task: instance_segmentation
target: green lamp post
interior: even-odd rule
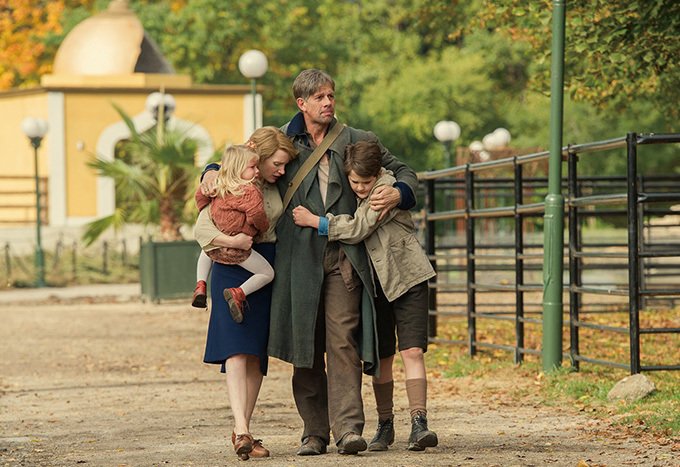
[[[239,69],[243,76],[251,80],[251,89],[253,109],[253,131],[258,128],[257,121],[257,103],[256,99],[257,95],[256,86],[256,79],[261,77],[266,73],[268,66],[268,62],[266,56],[260,50],[248,50],[240,56],[238,65]]]
[[[43,118],[27,117],[21,122],[21,128],[24,134],[29,138],[31,146],[34,148],[35,174],[36,210],[36,228],[37,240],[35,254],[35,265],[38,273],[35,287],[46,287],[44,256],[41,243],[41,217],[39,176],[38,167],[38,149],[48,129],[48,124]]]
[[[445,166],[446,168],[450,167],[450,161],[451,153],[450,151],[452,142],[456,140],[460,137],[461,130],[459,125],[453,121],[440,121],[435,125],[433,133],[437,140],[441,142],[444,147],[445,153]]]

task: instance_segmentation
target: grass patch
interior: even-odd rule
[[[44,251],[45,277],[48,286],[60,287],[89,284],[114,284],[139,282],[138,255],[129,255],[119,251],[109,250],[105,252],[103,248],[92,247],[87,249],[71,247],[52,251]],[[18,256],[4,257],[0,264],[0,287],[7,288],[16,288],[33,287],[36,282],[38,272],[35,265],[34,254]]]
[[[514,364],[512,352],[490,348],[478,349],[476,357],[470,357],[464,345],[436,343],[430,345],[425,356],[428,373],[447,378],[487,378],[494,381],[513,379],[498,390],[507,392],[508,396],[536,398],[543,404],[554,406],[568,405],[595,418],[600,418],[625,431],[664,437],[680,437],[680,371],[659,371],[642,373],[655,384],[657,391],[643,400],[631,403],[607,399],[607,395],[617,382],[630,375],[627,370],[581,362],[579,371],[575,371],[566,358],[562,367],[548,374],[542,373],[540,356],[526,355],[522,365]],[[622,351],[621,334],[589,331],[581,333],[582,348],[587,348],[594,353],[584,355],[609,361],[627,362],[627,351]],[[677,334],[656,334],[641,343],[643,365],[664,364],[677,364],[677,357],[680,353]],[[478,340],[511,346],[514,341],[514,327],[503,323],[480,324],[478,320]],[[668,327],[677,325],[680,309],[648,311],[643,316],[645,327]],[[466,332],[463,321],[438,322],[438,336],[451,339],[462,339]],[[540,333],[524,341],[526,348],[540,348]],[[606,321],[606,315],[597,319]]]
[[[680,372],[648,372],[644,374],[655,384],[657,391],[646,398],[632,403],[618,400],[611,401],[607,399],[607,394],[616,383],[628,375],[627,371],[593,366],[582,367],[578,373],[567,367],[546,376],[541,391],[549,401],[569,403],[580,410],[608,420],[615,425],[637,432],[657,435],[680,436]]]

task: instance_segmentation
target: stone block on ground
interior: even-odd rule
[[[624,400],[630,403],[644,398],[656,391],[654,383],[642,374],[636,374],[627,377],[618,382],[610,391],[607,396],[608,400]]]

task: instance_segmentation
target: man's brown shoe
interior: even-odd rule
[[[318,436],[311,435],[304,438],[302,445],[298,448],[297,455],[301,456],[318,455],[325,454],[327,450],[326,442]]]
[[[357,434],[352,432],[348,432],[342,437],[340,441],[337,445],[339,454],[350,455],[356,454],[361,451],[365,451],[367,448],[367,444],[363,437]]]

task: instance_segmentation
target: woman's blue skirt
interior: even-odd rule
[[[223,291],[228,288],[238,287],[253,274],[237,265],[226,265],[214,261],[211,274],[211,292],[212,304],[204,358],[204,363],[221,364],[223,373],[225,360],[236,354],[250,354],[260,357],[262,375],[267,375],[268,361],[267,348],[269,333],[270,314],[272,287],[271,283],[246,297],[247,304],[244,308],[244,318],[241,324],[236,323],[231,316]],[[275,252],[275,244],[271,243],[253,244],[254,249],[264,257],[273,267]]]

